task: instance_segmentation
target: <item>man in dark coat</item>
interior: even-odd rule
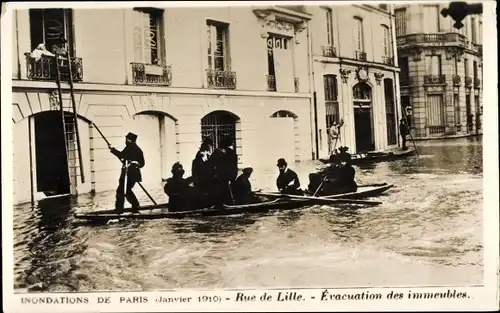
[[[192,180],[195,187],[199,196],[198,200],[201,201],[197,204],[200,206],[211,205],[213,201],[212,193],[212,186],[214,178],[214,164],[212,156],[213,142],[210,138],[205,138],[202,143],[199,150],[196,155],[192,163]]]
[[[171,172],[173,177],[167,179],[166,183],[164,186],[164,192],[168,195],[169,199],[169,210],[173,212],[182,211],[193,209],[194,199],[195,199],[194,188],[190,186],[190,179],[184,179],[183,176],[185,172],[182,165],[178,162],[172,166]]]
[[[132,189],[137,182],[141,182],[142,178],[140,169],[144,167],[145,163],[143,152],[136,143],[137,135],[131,133],[126,134],[125,148],[121,151],[119,151],[110,145],[108,146],[112,154],[113,154],[119,158],[123,164],[119,181],[119,185],[116,191],[115,211],[118,213],[123,213],[125,197],[132,206],[132,211],[136,212],[139,207],[139,203]],[[124,186],[125,182],[126,177],[126,186]]]
[[[340,153],[339,156],[339,161],[340,163],[336,165],[335,172],[335,176],[328,176],[324,177],[324,181],[321,188],[318,191],[317,195],[325,196],[343,193],[356,192],[357,190],[357,185],[355,181],[355,169],[350,163],[351,158],[350,154],[346,153]]]
[[[247,167],[242,170],[242,174],[239,176],[237,178],[232,186],[235,204],[249,204],[254,202],[254,196],[252,190],[251,184],[249,180],[253,171],[252,167]]]
[[[400,128],[400,134],[402,138],[402,150],[406,150],[408,149],[406,145],[406,137],[408,133],[409,130],[404,118],[401,118],[400,121],[399,130]]]
[[[231,189],[231,186],[234,182],[238,173],[238,158],[236,153],[232,148],[232,141],[230,138],[226,138],[221,142],[221,147],[214,152],[211,157],[211,161],[213,162],[215,172],[214,173],[214,196],[218,204],[234,204],[234,199]]]
[[[298,195],[304,194],[300,188],[300,182],[297,174],[292,170],[287,167],[287,163],[285,159],[281,158],[277,162],[277,166],[279,169],[280,173],[277,179],[277,187],[280,192],[285,194]]]

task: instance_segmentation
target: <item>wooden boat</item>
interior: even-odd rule
[[[138,213],[132,213],[129,209],[125,209],[125,213],[119,214],[115,213],[114,210],[106,210],[83,213],[75,213],[75,218],[81,221],[85,221],[93,223],[104,223],[110,220],[131,219],[149,220],[156,219],[166,219],[164,218],[176,219],[188,217],[205,216],[216,216],[242,214],[261,213],[273,210],[289,210],[320,203],[325,203],[319,200],[315,201],[312,197],[301,199],[282,197],[276,193],[276,199],[271,199],[261,202],[243,205],[231,205],[215,206],[202,209],[178,212],[168,212],[168,203],[141,207]],[[380,184],[368,186],[358,188],[358,191],[354,192],[324,197],[322,198],[339,199],[357,199],[377,196],[394,186],[389,184]]]
[[[354,165],[382,162],[392,161],[405,158],[415,154],[416,150],[412,147],[408,147],[408,150],[399,150],[392,152],[369,152],[363,153],[351,154],[351,164]],[[330,159],[319,159],[322,163],[326,164],[330,163]]]

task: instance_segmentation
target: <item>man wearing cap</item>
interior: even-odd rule
[[[172,177],[167,179],[167,181],[164,187],[164,192],[168,195],[169,199],[169,210],[173,212],[189,210],[195,208],[191,207],[194,194],[189,179],[184,179],[183,176],[185,172],[182,165],[177,161],[172,167],[171,171]]]
[[[297,174],[292,170],[287,167],[287,163],[285,159],[281,158],[277,162],[277,166],[279,169],[280,173],[277,179],[277,184],[278,190],[282,193],[287,194],[300,195],[304,194],[300,188],[300,182]]]
[[[234,183],[232,187],[235,204],[249,204],[254,202],[254,193],[253,195],[251,184],[249,180],[253,172],[253,168],[247,167],[242,170],[242,175],[238,176]]]
[[[141,182],[142,178],[140,168],[144,167],[145,163],[143,152],[136,143],[137,135],[129,132],[126,136],[125,144],[126,144],[125,148],[121,151],[119,151],[110,145],[108,146],[111,152],[121,160],[123,164],[119,181],[119,185],[116,192],[115,212],[123,213],[125,197],[132,206],[132,211],[136,212],[139,207],[139,203],[132,189],[137,182]],[[126,177],[126,186],[124,186],[125,182]]]

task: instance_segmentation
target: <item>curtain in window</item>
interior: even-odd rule
[[[149,18],[149,14],[137,10],[133,10],[133,32],[134,54],[134,61],[142,63],[152,63],[151,42],[150,22]]]
[[[426,112],[427,122],[427,126],[440,126],[444,125],[444,116],[443,99],[443,95],[427,95]]]
[[[396,32],[396,36],[402,36],[406,35],[406,9],[400,9],[395,11],[395,16]]]
[[[327,38],[327,45],[331,47],[334,43],[333,36],[333,32],[332,11],[328,9],[326,11],[326,20]]]
[[[361,18],[357,17],[355,17],[354,20],[356,24],[354,37],[355,39],[355,43],[356,51],[364,51],[364,47],[363,28],[363,23]]]

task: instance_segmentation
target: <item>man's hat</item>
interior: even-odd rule
[[[230,137],[225,137],[221,142],[221,143],[224,148],[227,147],[231,146],[233,143],[233,139]]]
[[[253,172],[253,168],[249,166],[248,166],[244,168],[243,167],[242,172],[245,174],[251,174]]]
[[[287,163],[285,159],[284,158],[280,158],[279,160],[278,158],[277,165],[278,167],[283,166],[287,166]]]
[[[126,139],[128,139],[133,142],[136,142],[138,136],[135,134],[130,132],[126,135]]]
[[[208,137],[203,137],[202,144],[203,145],[213,145],[213,141],[210,137],[206,136]]]
[[[178,162],[177,162],[173,164],[171,171],[174,172],[178,171],[179,170],[183,170],[183,168],[182,164],[181,164]]]

